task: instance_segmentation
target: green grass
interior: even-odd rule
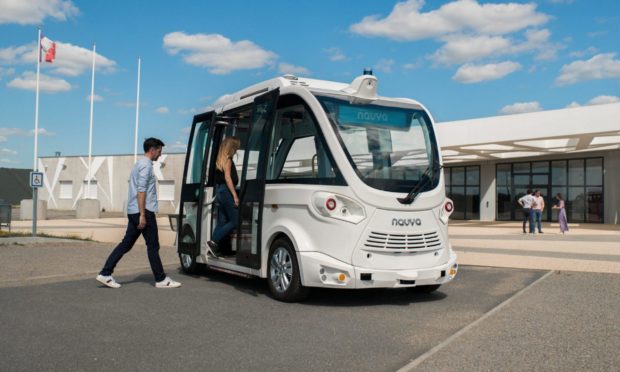
[[[83,238],[79,236],[75,235],[68,235],[60,236],[52,235],[44,233],[38,233],[36,237],[58,238],[75,240],[86,241],[95,241],[91,238]],[[31,237],[33,233],[27,232],[11,232],[4,230],[0,230],[0,238],[5,237]]]

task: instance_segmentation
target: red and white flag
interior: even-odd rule
[[[45,62],[52,63],[56,56],[56,43],[44,36],[41,40],[41,48],[39,56],[39,60],[41,61],[43,52],[44,54]]]

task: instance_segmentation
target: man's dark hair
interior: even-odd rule
[[[160,140],[156,138],[150,137],[151,138],[147,138],[144,142],[143,147],[145,153],[149,151],[152,148],[157,148],[165,146],[165,144]]]
[[[531,189],[527,189],[526,195],[527,194],[528,195],[532,193],[532,190]]]

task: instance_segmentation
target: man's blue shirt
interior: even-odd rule
[[[155,213],[158,212],[158,206],[156,184],[156,178],[153,171],[153,162],[145,156],[140,158],[132,168],[129,180],[129,184],[127,208],[127,213],[132,214],[139,213],[138,201],[137,198],[138,192],[146,192],[146,200],[145,209]]]

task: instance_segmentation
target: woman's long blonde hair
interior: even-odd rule
[[[236,151],[240,148],[240,140],[237,136],[232,136],[224,139],[220,145],[216,161],[216,168],[224,173],[226,163],[228,159],[234,155]]]

